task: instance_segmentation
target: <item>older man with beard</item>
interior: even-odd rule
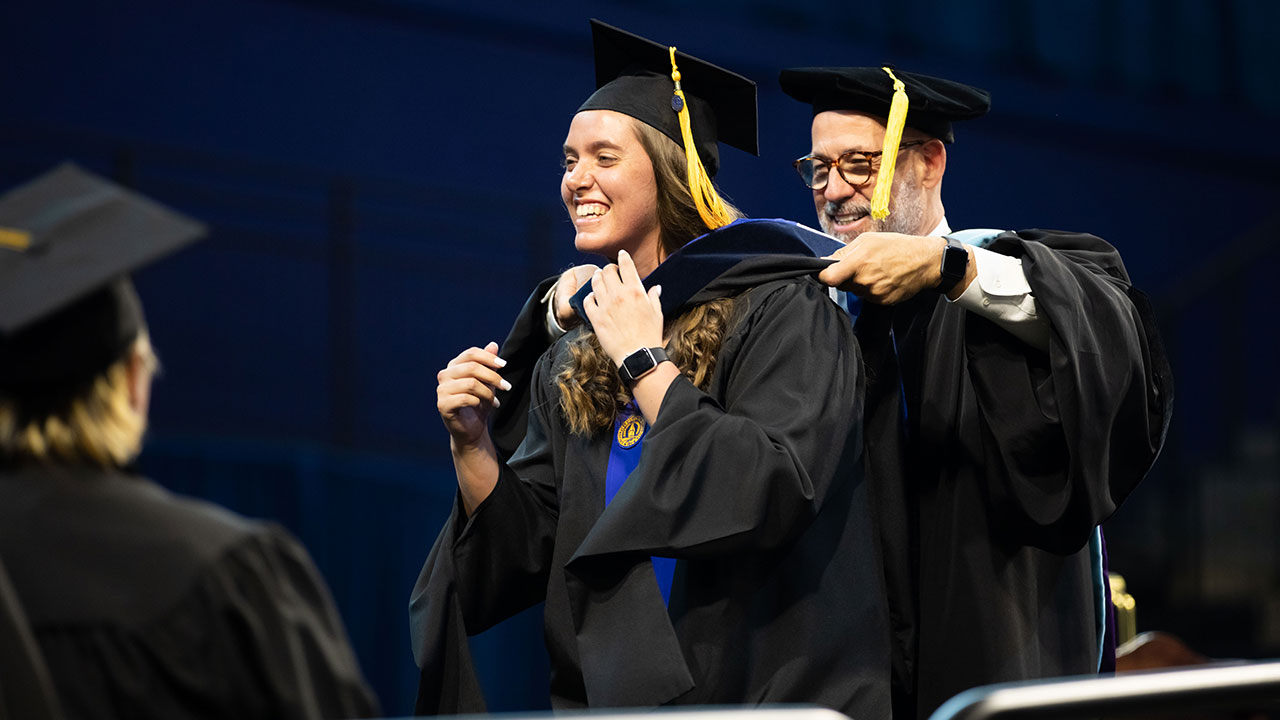
[[[786,94],[813,107],[811,147],[794,165],[813,196],[821,227],[847,244],[819,278],[863,298],[856,328],[868,365],[865,437],[892,615],[895,717],[926,717],[949,697],[970,687],[1001,681],[1096,672],[1109,669],[1104,549],[1099,528],[1149,469],[1162,445],[1171,410],[1172,380],[1147,300],[1131,285],[1117,250],[1095,236],[1042,230],[951,232],[940,195],[954,121],[978,118],[990,108],[987,92],[958,83],[885,67],[784,69],[779,79]]]

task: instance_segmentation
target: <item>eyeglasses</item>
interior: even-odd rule
[[[815,155],[808,155],[795,160],[793,164],[805,185],[814,190],[823,190],[828,183],[830,169],[834,167],[846,183],[855,188],[863,186],[870,180],[876,169],[874,161],[882,155],[883,151],[866,152],[858,151],[850,151],[840,155],[837,159],[831,160]],[[925,144],[928,140],[919,140],[899,144],[899,149]]]

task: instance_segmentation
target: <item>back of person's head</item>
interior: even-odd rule
[[[146,423],[145,393],[158,363],[145,330],[130,345],[126,354],[87,381],[64,387],[42,387],[38,394],[0,390],[0,457],[7,463],[59,463],[88,464],[105,468],[126,466],[140,454]]]
[[[0,196],[0,463],[75,463],[106,467],[127,465],[138,455],[145,429],[150,383],[156,365],[140,301],[129,277],[132,272],[204,235],[204,226],[134,192],[68,163]]]

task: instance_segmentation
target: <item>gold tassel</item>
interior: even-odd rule
[[[871,202],[871,214],[874,219],[881,220],[890,214],[888,209],[897,157],[909,104],[904,83],[897,78],[889,67],[882,67],[894,82],[894,92],[886,125],[885,137],[882,148],[881,164],[876,185]]]
[[[14,250],[23,251],[29,248],[30,242],[30,233],[21,230],[0,227],[0,247],[6,247]]]
[[[706,171],[698,154],[693,138],[690,116],[686,99],[681,88],[681,76],[675,60],[676,48],[672,45],[669,49],[672,69],[671,77],[675,85],[673,105],[678,106],[677,112],[687,161],[687,174],[691,195],[705,225],[712,230],[728,225],[732,220]]]

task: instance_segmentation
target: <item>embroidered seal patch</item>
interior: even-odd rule
[[[646,424],[643,417],[633,415],[625,419],[619,427],[617,434],[617,441],[620,446],[625,449],[631,448],[640,441],[646,429]]]

